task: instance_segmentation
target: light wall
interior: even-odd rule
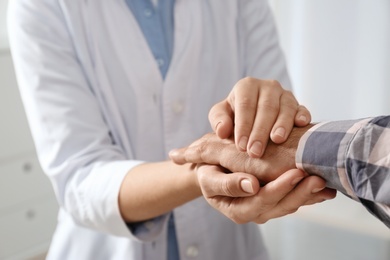
[[[0,0],[0,50],[3,49],[8,48],[9,44],[8,43],[7,35],[6,22],[6,13],[8,0]]]
[[[390,75],[389,71],[390,63],[390,2],[386,0],[367,1],[363,0],[270,0],[274,9],[279,28],[282,46],[286,54],[289,68],[296,94],[300,102],[309,107],[316,121],[323,120],[332,120],[365,117],[390,113],[390,104],[388,100],[390,93]]]
[[[282,46],[285,52],[295,94],[300,102],[308,107],[312,113],[314,121],[349,119],[386,114],[390,114],[389,90],[390,78],[390,48],[390,2],[386,0],[367,1],[363,0],[270,0],[277,22]],[[358,203],[339,193],[336,199],[313,206],[302,208],[296,213],[288,217],[269,221],[271,222],[261,226],[273,260],[340,259],[344,260],[369,259],[383,260],[390,259],[390,233],[387,227],[372,216]]]
[[[286,54],[289,69],[298,99],[311,110],[315,121],[353,118],[390,113],[389,93],[390,75],[387,71],[390,66],[390,27],[390,2],[383,0],[368,1],[364,0],[271,0],[274,8],[280,33],[281,42]],[[55,201],[46,199],[51,192],[48,183],[39,171],[21,103],[17,91],[6,36],[5,21],[7,0],[0,0],[0,95],[2,102],[0,109],[4,111],[1,125],[10,127],[3,130],[0,146],[0,176],[5,176],[5,169],[16,169],[12,176],[31,178],[37,182],[44,195],[37,194],[32,191],[20,190],[21,195],[12,206],[0,200],[0,224],[0,242],[0,260],[9,259],[26,258],[45,251],[50,240],[50,234],[54,228],[56,207]],[[270,221],[262,227],[273,260],[341,259],[345,260],[368,259],[390,259],[388,229],[374,218],[360,205],[339,194],[335,200],[311,207],[306,207],[289,217]],[[0,192],[4,189],[5,181],[0,183]],[[19,129],[20,136],[12,129]],[[17,145],[11,145],[14,139]],[[34,235],[40,231],[40,237]],[[31,165],[34,170],[30,173]],[[25,230],[19,229],[24,225]]]

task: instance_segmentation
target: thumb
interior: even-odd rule
[[[221,101],[223,102],[218,103],[211,108],[209,112],[209,121],[213,130],[217,135],[220,139],[225,139],[229,137],[233,134],[234,128],[234,114],[230,106],[226,101]]]
[[[232,197],[245,197],[252,196],[258,193],[260,186],[259,182],[256,177],[250,174],[244,173],[232,173],[228,174],[224,173],[220,167],[216,166],[204,165],[202,169],[198,171],[198,176],[199,184],[205,197],[211,197],[219,196]]]
[[[181,165],[187,163],[185,156],[185,154],[186,148],[177,148],[175,149],[171,149],[173,150],[169,151],[169,158],[175,163]]]

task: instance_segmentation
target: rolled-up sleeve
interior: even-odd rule
[[[350,197],[362,203],[369,211],[383,222],[390,228],[390,116],[377,117],[355,120],[328,122],[318,124],[313,127],[301,138],[297,152],[296,159],[297,167],[311,174],[320,176],[327,181],[327,186],[338,190]]]

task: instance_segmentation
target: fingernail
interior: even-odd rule
[[[242,137],[240,138],[242,139],[240,139],[238,144],[240,148],[244,151],[246,151],[246,149],[248,141],[248,137],[244,136]]]
[[[178,153],[177,149],[173,149],[169,151],[169,156],[173,156]]]
[[[244,191],[251,194],[254,192],[251,181],[247,179],[245,179],[241,181],[240,184],[241,187],[243,191]]]
[[[216,124],[215,128],[215,132],[217,132],[219,125],[223,122],[220,121]]]
[[[307,122],[307,117],[303,115],[299,116],[298,119],[302,121]]]
[[[284,138],[285,134],[285,129],[282,127],[280,127],[276,129],[274,133],[274,134],[279,136],[283,138]]]
[[[250,152],[257,156],[259,156],[263,153],[262,152],[263,147],[261,142],[257,141],[253,143],[250,149]]]
[[[321,188],[316,188],[312,190],[312,193],[317,193],[323,190],[325,187]]]
[[[301,181],[304,177],[299,177],[295,179],[291,182],[291,185],[294,186]]]

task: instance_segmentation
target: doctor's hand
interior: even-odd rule
[[[238,81],[230,93],[227,98],[213,106],[209,113],[209,119],[211,126],[218,137],[223,139],[231,137],[234,133],[235,139],[235,144],[240,151],[247,151],[251,157],[261,157],[267,145],[269,138],[275,143],[282,143],[286,140],[294,126],[305,126],[310,123],[311,119],[310,113],[305,107],[300,105],[291,92],[283,89],[279,82],[272,80],[263,80],[248,77]]]
[[[308,176],[303,172],[297,169],[293,169],[284,173],[274,180],[261,187],[256,179],[253,175],[244,173],[234,173],[226,174],[222,167],[211,165],[200,165],[197,172],[199,184],[203,195],[209,204],[216,209],[235,222],[240,223],[254,222],[261,224],[266,222],[271,219],[280,217],[296,212],[302,205],[308,205],[324,201],[335,197],[337,191],[325,188],[325,181],[319,177],[315,176]]]

